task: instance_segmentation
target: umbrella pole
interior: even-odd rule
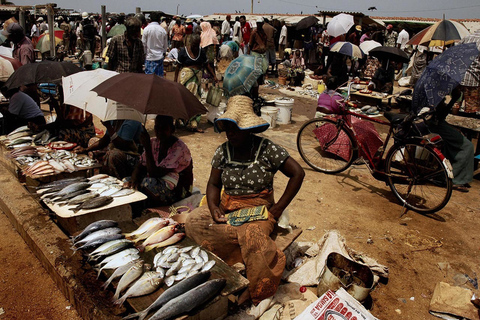
[[[149,115],[145,114],[144,124],[144,128],[146,126],[147,116]],[[146,130],[146,129],[145,128],[145,130]]]

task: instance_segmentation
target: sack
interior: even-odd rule
[[[211,86],[213,87],[210,87],[207,95],[206,102],[212,105],[213,106],[218,107],[222,99],[223,95],[223,89],[219,87],[215,86]]]
[[[247,222],[261,220],[268,220],[268,212],[267,208],[263,205],[264,206],[260,206],[242,209],[232,212],[226,215],[227,220],[227,224],[234,226],[239,226]]]

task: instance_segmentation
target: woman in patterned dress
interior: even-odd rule
[[[270,125],[254,114],[252,107],[253,101],[245,96],[234,96],[228,101],[227,112],[215,122],[217,130],[226,132],[228,141],[217,148],[212,161],[212,168],[207,187],[207,205],[195,209],[188,218],[186,224],[186,234],[199,244],[216,254],[230,265],[240,262],[245,264],[249,288],[240,296],[239,303],[245,302],[250,296],[253,303],[257,304],[264,299],[274,295],[279,285],[286,261],[285,256],[276,246],[270,235],[283,212],[300,189],[304,176],[304,171],[285,149],[269,140],[255,135],[266,130]],[[247,222],[239,226],[234,226],[227,224],[226,214],[232,211],[266,205],[268,212],[268,219]],[[278,170],[290,178],[287,186],[280,198],[275,203],[273,189],[273,178]]]

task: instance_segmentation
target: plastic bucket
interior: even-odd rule
[[[269,129],[275,128],[277,121],[278,108],[274,107],[270,107],[266,106],[268,107],[262,107],[261,110],[261,118],[268,122],[270,125]]]
[[[277,98],[275,101],[275,105],[278,110],[277,121],[278,124],[290,124],[291,122],[292,112],[294,101],[294,99],[290,98]]]

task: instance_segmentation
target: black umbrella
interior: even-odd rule
[[[396,47],[390,47],[382,46],[373,49],[369,51],[369,55],[370,55],[377,58],[382,61],[383,60],[387,59],[392,61],[399,62],[408,63],[410,59],[409,58],[407,54],[402,50]]]
[[[36,83],[53,83],[61,81],[62,76],[67,76],[84,70],[70,62],[61,62],[45,60],[39,63],[32,63],[24,65],[17,69],[9,78],[5,83],[5,87],[8,89],[18,88],[21,86]]]
[[[312,26],[317,24],[319,20],[318,19],[317,17],[313,16],[308,16],[299,21],[296,26],[296,30],[300,30],[309,28]]]

